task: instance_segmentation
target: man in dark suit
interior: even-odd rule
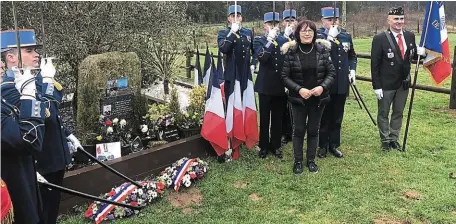
[[[282,83],[280,74],[283,63],[283,56],[280,52],[280,48],[284,43],[289,42],[287,38],[278,35],[278,27],[274,26],[279,24],[280,17],[279,13],[268,12],[264,16],[264,25],[265,35],[255,37],[254,42],[254,64],[258,61],[260,62],[259,73],[254,85],[255,92],[258,92],[259,100],[260,120],[259,145],[260,149],[259,158],[265,158],[269,150],[279,158],[282,158],[281,146],[282,124],[283,113],[285,109],[287,100],[284,87]]]
[[[373,39],[371,51],[371,71],[373,88],[378,100],[378,113],[377,120],[381,142],[381,146],[384,151],[389,151],[392,149],[401,149],[398,140],[402,124],[403,112],[408,95],[409,88],[411,84],[410,72],[411,68],[411,60],[417,58],[418,54],[425,56],[425,49],[421,47],[417,47],[415,43],[415,35],[411,32],[404,30],[404,11],[401,6],[397,8],[392,8],[389,12],[388,20],[389,28],[387,31],[377,34]],[[391,121],[388,117],[392,105],[392,110]]]

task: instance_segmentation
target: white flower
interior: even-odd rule
[[[207,168],[205,167],[203,167],[203,172],[206,173],[207,172]]]
[[[191,181],[187,180],[189,181],[185,181],[184,184],[185,187],[190,187],[191,183]]]
[[[143,199],[138,199],[137,203],[138,201],[138,204],[142,204],[143,203]]]
[[[147,193],[148,195],[152,195],[153,191],[152,190],[148,190]]]
[[[173,177],[177,175],[177,170],[174,170],[172,175]]]
[[[124,119],[120,120],[120,124],[121,126],[125,126],[127,122],[125,121],[127,120]]]
[[[96,214],[98,210],[96,207],[92,209],[93,214]]]
[[[109,134],[113,132],[113,128],[112,127],[108,127],[107,130],[107,134]]]
[[[189,181],[191,178],[189,174],[186,174],[183,178],[183,182]]]
[[[143,125],[141,130],[144,134],[145,133],[148,131],[148,126],[147,125]]]
[[[152,198],[156,198],[158,196],[157,192],[152,192],[151,196]]]
[[[133,190],[132,194],[136,194],[138,189],[134,189],[136,190]]]
[[[172,182],[169,178],[167,181],[167,186],[171,186]]]
[[[119,121],[119,119],[118,118],[114,118],[113,120],[113,124],[117,124]]]
[[[142,189],[138,189],[138,194],[139,196],[143,195],[143,190]]]
[[[168,179],[169,177],[167,173],[166,173],[161,176],[165,179]]]
[[[100,115],[99,118],[99,119],[103,119],[104,117],[104,115]]]

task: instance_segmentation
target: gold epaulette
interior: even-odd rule
[[[62,85],[58,82],[54,80],[53,83],[55,88],[59,91],[61,91],[63,89]]]
[[[46,117],[50,117],[51,114],[49,108],[45,108],[45,115]]]

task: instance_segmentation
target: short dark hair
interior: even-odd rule
[[[317,32],[315,23],[309,20],[303,20],[299,22],[296,29],[295,30],[295,36],[297,40],[298,44],[301,43],[299,32],[301,31],[302,27],[308,28],[306,27],[308,27],[312,29],[314,33],[313,40],[312,38],[312,43],[315,43],[316,41],[317,36]]]

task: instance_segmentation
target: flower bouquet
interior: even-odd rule
[[[130,183],[125,183],[120,186],[101,196],[102,198],[135,206],[145,206],[159,199],[164,192],[165,185],[161,182],[157,181],[143,181],[139,183],[144,187],[138,189],[137,186]],[[138,210],[133,210],[129,208],[125,208],[120,206],[116,206],[96,201],[90,204],[84,216],[97,224],[103,221],[111,221],[116,219],[128,217],[139,212]]]
[[[166,184],[167,187],[173,187],[177,193],[181,185],[183,185],[188,188],[193,184],[191,183],[204,178],[208,170],[208,164],[199,158],[191,159],[185,157],[172,164],[172,166],[166,168],[157,179],[162,182]]]

